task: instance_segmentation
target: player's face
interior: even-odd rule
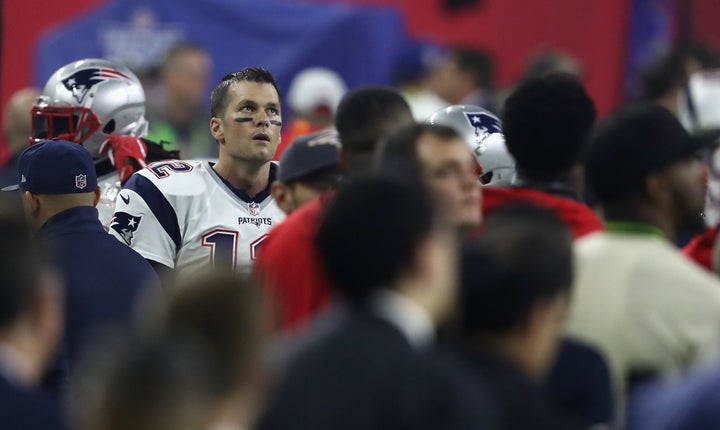
[[[164,77],[166,87],[172,101],[176,103],[180,103],[187,106],[198,106],[202,104],[207,94],[207,85],[210,73],[211,65],[210,58],[204,53],[200,51],[186,51],[177,56],[165,72]]]
[[[229,159],[235,161],[255,162],[262,164],[270,161],[274,156],[280,141],[281,121],[281,109],[279,95],[272,84],[243,81],[231,85],[228,91],[228,104],[222,117],[211,119],[211,132],[220,145],[219,150],[221,159]]]
[[[461,139],[444,140],[429,134],[424,134],[418,141],[418,154],[427,182],[442,210],[447,212],[448,217],[458,228],[467,229],[478,226],[481,221],[481,190],[475,161],[473,156]]]

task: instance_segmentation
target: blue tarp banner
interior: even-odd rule
[[[674,34],[674,24],[675,0],[633,0],[630,2],[631,16],[628,37],[627,60],[625,79],[626,100],[636,100],[641,94],[641,89],[642,72],[648,68],[654,61],[666,54],[672,45]]]
[[[227,73],[249,66],[262,66],[274,73],[282,92],[286,94],[291,79],[298,71],[311,66],[324,66],[341,74],[350,88],[368,84],[390,84],[393,60],[404,40],[404,30],[401,15],[394,10],[333,4],[309,4],[271,0],[153,0],[118,0],[51,31],[39,41],[36,56],[36,84],[41,86],[56,69],[72,61],[90,57],[102,57],[123,61],[135,70],[142,70],[157,64],[169,47],[178,42],[189,42],[207,49],[213,60],[212,88]]]

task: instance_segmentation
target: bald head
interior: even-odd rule
[[[33,87],[26,87],[14,93],[10,98],[6,106],[5,115],[3,122],[3,129],[4,137],[10,148],[13,153],[18,153],[28,146],[29,138],[32,131],[32,124],[31,109],[36,99],[41,93],[40,89]]]
[[[84,206],[95,207],[99,201],[100,193],[100,188],[96,187],[95,191],[84,193],[60,194],[36,194],[26,191],[22,194],[23,207],[27,218],[33,228],[39,228],[51,217],[61,212],[75,207]]]

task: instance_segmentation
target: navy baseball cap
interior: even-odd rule
[[[328,168],[340,167],[339,151],[340,143],[336,130],[325,130],[323,131],[301,136],[295,139],[283,152],[279,160],[278,181],[284,184],[288,184],[300,180],[309,175]]]
[[[24,191],[29,191],[35,194],[68,194],[93,192],[97,186],[97,178],[93,159],[89,152],[80,144],[62,140],[53,139],[34,144],[23,151],[18,161],[18,185],[2,188],[3,191],[19,190]]]

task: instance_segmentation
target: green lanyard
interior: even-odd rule
[[[658,228],[647,224],[631,222],[617,222],[609,221],[605,223],[607,232],[654,236],[667,240],[665,234]]]

